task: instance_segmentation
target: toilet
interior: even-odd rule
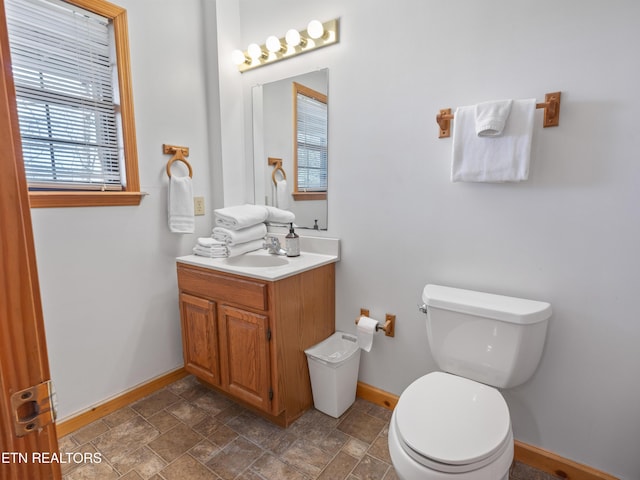
[[[498,388],[511,388],[526,382],[534,373],[542,355],[551,308],[549,303],[430,284],[425,286],[422,297],[427,316],[427,338],[432,355],[441,370],[420,377],[407,387],[400,397],[390,421],[388,439],[390,455],[398,477],[404,480],[507,480],[514,453],[514,444],[509,409]]]

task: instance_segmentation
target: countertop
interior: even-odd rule
[[[264,249],[251,252],[233,258],[212,258],[195,255],[189,255],[177,257],[176,261],[180,263],[202,267],[257,279],[274,281],[325,265],[336,262],[340,260],[338,239],[318,237],[301,237],[301,254],[297,257],[278,256],[270,254]],[[265,266],[249,266],[253,261],[257,265]],[[275,265],[269,263],[282,263]]]

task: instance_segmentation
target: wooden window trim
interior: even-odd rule
[[[29,191],[30,204],[31,208],[97,206],[124,206],[139,205],[144,194],[140,192],[140,183],[138,165],[136,137],[133,102],[133,96],[130,66],[127,13],[125,9],[103,0],[66,0],[71,4],[75,5],[110,19],[113,23],[120,99],[120,112],[122,127],[123,146],[125,162],[126,185],[124,191],[114,192],[90,191]]]
[[[327,200],[327,192],[296,192],[298,191],[292,193],[293,198],[297,201],[316,200]]]
[[[292,196],[296,201],[327,200],[327,192],[310,192],[298,191],[298,156],[297,127],[297,94],[299,93],[324,103],[327,104],[327,96],[310,88],[293,81],[293,153],[294,175],[294,186]]]

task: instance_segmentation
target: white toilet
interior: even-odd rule
[[[507,480],[513,457],[513,437],[508,406],[497,388],[512,388],[527,381],[536,369],[542,354],[551,307],[548,303],[434,285],[426,285],[422,296],[427,312],[427,335],[432,355],[443,372],[434,372],[417,379],[402,392],[391,419],[388,437],[390,454],[398,477],[405,480]]]

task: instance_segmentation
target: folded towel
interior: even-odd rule
[[[275,188],[276,192],[276,203],[277,207],[281,209],[285,209],[289,208],[289,195],[287,187],[287,181],[284,179],[282,179],[277,181]]]
[[[234,245],[228,245],[228,244],[216,241],[209,246],[204,246],[200,244],[200,238],[198,242],[191,251],[196,255],[212,258],[224,258],[236,256],[263,248],[264,243],[263,239],[255,240]],[[210,243],[205,241],[202,243]]]
[[[211,237],[199,237],[197,240],[197,245],[206,248],[215,248],[217,247],[226,246],[226,242],[222,242],[215,239]]]
[[[193,254],[206,257],[213,258],[223,258],[228,257],[228,251],[226,245],[221,249],[215,249],[199,246],[201,245],[195,245],[192,250]]]
[[[265,222],[272,223],[287,224],[295,222],[295,215],[293,212],[270,206],[264,206],[268,214]]]
[[[232,246],[227,246],[228,252],[228,257],[234,257],[246,253],[253,251],[263,249],[264,242],[261,238],[260,240],[256,240],[239,244]]]
[[[477,137],[475,129],[475,106],[459,107],[456,111],[454,117],[453,149],[451,177],[452,182],[462,181],[479,182],[502,182],[527,180],[528,176],[533,124],[536,103],[535,99],[513,100],[510,113],[502,135],[498,137]]]
[[[247,204],[243,205],[222,208],[214,210],[215,225],[234,230],[244,228],[264,222],[267,217],[267,212],[263,206]]]
[[[475,121],[476,135],[481,136],[494,137],[502,134],[504,128],[512,106],[513,100],[509,99],[510,100],[493,101],[480,103],[475,106]]]
[[[192,179],[188,176],[180,176],[171,175],[168,190],[168,224],[171,232],[176,233],[193,233],[195,230],[194,205],[193,196]]]
[[[214,227],[212,233],[213,239],[227,244],[231,246],[250,241],[261,239],[267,234],[267,229],[265,223],[260,223],[255,225],[237,230],[233,230],[223,227]]]

